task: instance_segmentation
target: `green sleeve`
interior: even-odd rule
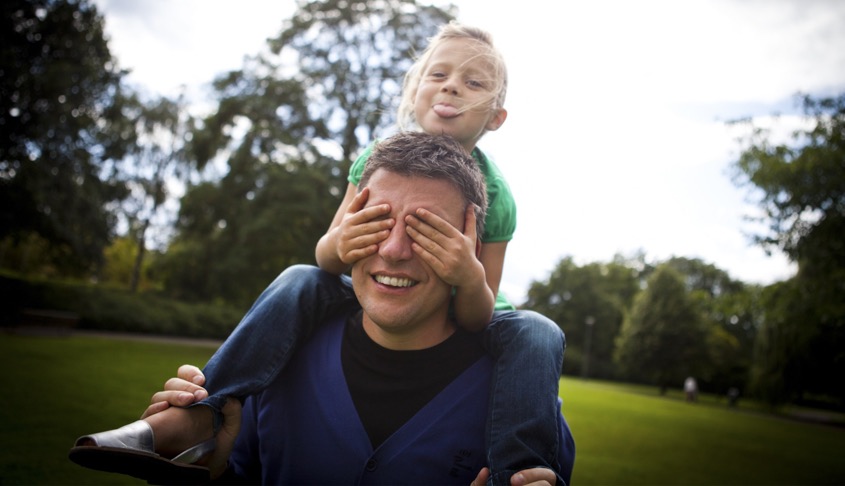
[[[511,191],[502,173],[490,158],[477,149],[473,152],[473,156],[479,164],[485,177],[485,181],[487,186],[488,206],[487,216],[485,220],[485,229],[481,241],[487,243],[500,242],[506,242],[512,239],[516,229],[516,220],[517,214],[515,201]]]
[[[479,164],[485,177],[488,199],[488,211],[485,221],[485,229],[482,241],[486,243],[501,242],[507,242],[511,240],[516,230],[516,204],[511,191],[502,173],[489,157],[476,148],[473,152],[473,156]],[[498,311],[507,310],[514,310],[515,308],[502,293],[501,289],[496,298],[494,309]]]
[[[349,174],[347,178],[348,182],[349,182],[357,187],[361,179],[365,165],[365,164],[373,150],[375,143],[374,142],[367,146],[353,163],[349,170]]]

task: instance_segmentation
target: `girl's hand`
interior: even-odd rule
[[[468,205],[465,215],[465,229],[463,234],[448,222],[431,212],[421,208],[417,209],[415,215],[406,217],[406,231],[414,241],[412,247],[416,254],[432,267],[436,274],[448,284],[458,287],[480,284],[486,285],[484,269],[478,257],[479,246],[476,231],[476,220],[474,206]]]
[[[395,223],[394,219],[385,217],[390,213],[390,205],[384,204],[364,208],[369,196],[369,188],[365,188],[356,195],[349,205],[341,222],[337,228],[337,254],[340,261],[347,265],[351,265],[359,260],[377,252],[379,243],[387,238],[391,229]]]

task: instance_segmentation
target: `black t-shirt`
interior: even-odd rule
[[[387,349],[374,342],[365,332],[362,325],[362,315],[360,312],[347,320],[341,352],[342,366],[353,402],[374,448],[378,446],[397,430],[458,376],[485,354],[481,344],[481,335],[469,333],[459,328],[444,342],[426,349],[410,351],[396,351]]]

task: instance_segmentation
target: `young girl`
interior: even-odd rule
[[[420,129],[432,134],[450,134],[477,160],[486,178],[489,205],[479,260],[475,256],[474,211],[468,209],[465,234],[423,209],[406,221],[415,251],[444,280],[454,287],[453,310],[456,323],[472,331],[484,330],[485,346],[496,359],[487,435],[490,483],[508,485],[514,472],[536,467],[556,468],[558,441],[555,422],[559,407],[557,392],[565,344],[564,335],[556,324],[532,311],[516,311],[498,292],[507,244],[515,229],[515,205],[509,189],[497,167],[475,146],[485,132],[499,129],[508,115],[503,106],[507,85],[506,67],[487,32],[452,23],[444,25],[406,75],[398,120],[400,127]],[[363,209],[369,193],[356,188],[372,145],[363,152],[350,169],[348,189],[327,232],[315,247],[319,268],[301,265],[288,268],[267,288],[203,370],[208,397],[201,402],[214,410],[210,421],[207,412],[156,405],[162,411],[124,428],[80,438],[70,458],[88,467],[126,473],[147,479],[151,461],[175,471],[190,469],[154,455],[152,449],[167,458],[212,436],[219,426],[222,408],[228,396],[242,398],[260,391],[275,378],[314,325],[345,306],[358,305],[348,279],[342,275],[354,262],[375,252],[395,222],[384,218],[390,208],[377,206]],[[153,430],[156,443],[145,452],[127,448],[125,455],[145,458],[136,462],[123,458],[121,447],[109,447],[126,434],[150,435],[145,429]],[[120,457],[120,467],[114,466],[115,453]],[[448,258],[459,249],[462,258]]]

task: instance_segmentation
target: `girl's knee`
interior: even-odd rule
[[[510,341],[515,345],[522,347],[539,350],[546,350],[558,352],[565,346],[565,338],[562,329],[553,321],[547,317],[534,311],[526,310],[520,310],[508,314],[505,319],[498,323],[498,333],[503,341]]]
[[[320,271],[319,268],[311,265],[299,264],[295,264],[288,267],[282,272],[280,276],[284,276],[289,278],[306,277],[311,276]]]
[[[323,271],[314,266],[301,264],[297,264],[288,267],[280,273],[267,289],[271,294],[284,293],[298,293],[310,288],[315,288],[321,280]]]
[[[555,339],[563,336],[563,331],[556,323],[547,317],[535,311],[526,310],[524,311],[518,311],[524,315],[519,320],[523,322],[522,326],[530,330],[530,334],[536,335],[538,339],[547,339],[545,340]]]

